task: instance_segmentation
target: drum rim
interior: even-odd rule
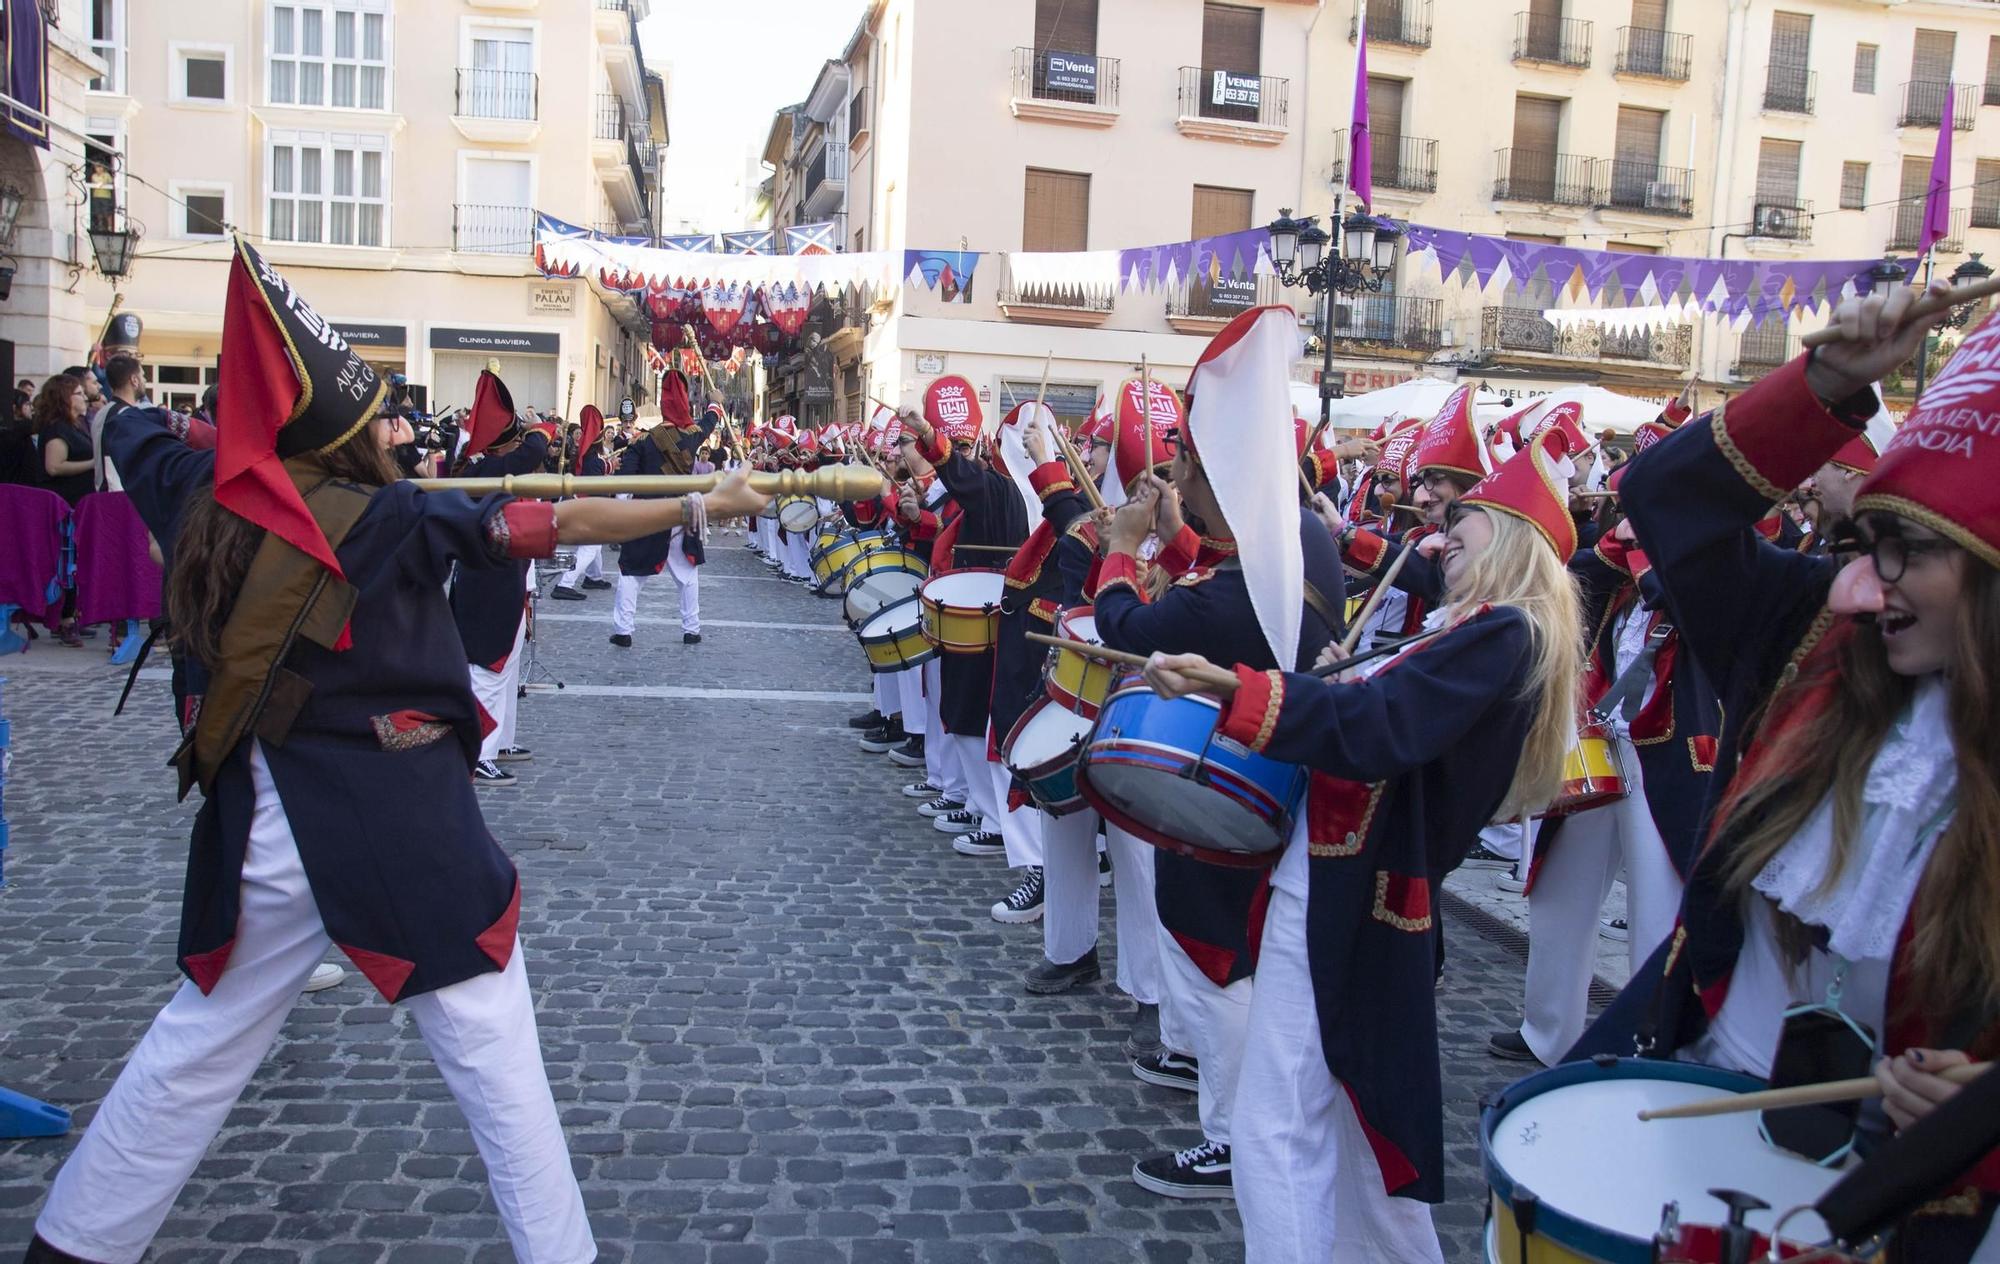
[[[864,631],[868,625],[885,614],[917,600],[916,598],[910,597],[883,606],[854,629],[856,636],[865,644],[869,641]],[[921,611],[918,625],[908,631],[921,632]],[[899,637],[908,633],[898,633]],[[878,635],[878,642],[883,639]]]
[[[990,606],[991,610],[997,613],[1000,601],[1005,591],[1005,571],[983,568],[958,568],[939,574],[932,574],[926,581],[925,588],[935,582],[953,579],[963,576],[991,576],[1000,580],[1001,588],[991,603],[982,603],[981,610]],[[960,603],[947,603],[933,599],[933,604],[941,606],[949,604],[961,609],[970,610],[976,608]]]
[[[1029,773],[1015,767],[1008,757],[1015,742],[1025,731],[1028,725],[1046,709],[1054,705],[1053,701],[1045,696],[1033,700],[1011,727],[1000,746],[1003,765],[1025,780],[1029,780]],[[1071,763],[1080,762],[1082,751],[1088,744],[1095,727],[1094,723],[1087,725],[1075,744],[1076,749]],[[1031,769],[1046,767],[1052,759],[1029,767]],[[1063,707],[1056,707],[1069,715],[1078,714]]]
[[[1654,1059],[1622,1058],[1598,1057],[1559,1064],[1512,1082],[1482,1104],[1479,1125],[1480,1166],[1490,1197],[1512,1212],[1516,1183],[1494,1156],[1492,1140],[1502,1120],[1522,1104],[1549,1092],[1578,1084],[1615,1080],[1664,1080],[1748,1093],[1768,1086],[1753,1076],[1701,1064]],[[1536,1209],[1537,1233],[1567,1249],[1615,1264],[1651,1264],[1653,1239],[1636,1237],[1584,1221],[1541,1200]],[[1566,1236],[1558,1237],[1544,1231],[1559,1225]]]

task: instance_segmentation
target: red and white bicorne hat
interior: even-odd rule
[[[1304,596],[1304,563],[1299,524],[1297,451],[1290,393],[1290,369],[1303,351],[1297,313],[1286,305],[1257,307],[1239,315],[1214,337],[1193,368],[1188,382],[1184,441],[1199,460],[1238,546],[1238,556],[1259,626],[1277,663],[1289,667],[1296,663]]]
[[[1576,527],[1568,509],[1569,493],[1568,479],[1561,469],[1564,459],[1556,450],[1560,442],[1553,433],[1540,437],[1458,499],[1458,503],[1476,505],[1511,515],[1530,524],[1555,552],[1560,561],[1567,563],[1578,547]]]
[[[1492,453],[1481,439],[1473,415],[1473,386],[1465,385],[1455,390],[1432,419],[1426,424],[1415,450],[1416,471],[1440,470],[1476,481],[1493,472]]]
[[[773,447],[779,449],[790,448],[797,439],[796,420],[790,415],[782,415],[772,420],[768,429],[769,438]]]
[[[1106,397],[1100,393],[1090,413],[1076,430],[1075,438],[1078,443],[1089,442],[1111,447],[1115,438],[1115,426]]]
[[[1114,393],[1115,411],[1109,422],[1107,435],[1113,449],[1100,484],[1100,493],[1107,507],[1117,508],[1128,501],[1130,484],[1143,473],[1171,463],[1173,455],[1167,441],[1168,435],[1185,427],[1187,414],[1179,396],[1170,386],[1156,380],[1150,382],[1150,398],[1141,404],[1146,386],[1138,377],[1125,380]]]
[[[1027,515],[1028,530],[1032,533],[1043,521],[1042,501],[1032,481],[1035,464],[1025,445],[1025,436],[1029,430],[1038,428],[1043,431],[1048,449],[1052,452],[1061,451],[1052,433],[1059,422],[1054,413],[1046,404],[1030,399],[1017,404],[1001,422],[992,451],[996,470],[1011,481],[1020,493]]]
[[[973,385],[962,376],[949,375],[934,380],[924,393],[922,410],[924,419],[951,443],[972,443],[982,430],[983,414]]]
[[[1854,513],[1888,512],[1921,524],[1960,545],[1989,566],[2000,567],[2000,318],[1988,317],[1962,344],[1885,447],[1876,466],[1857,492]]]

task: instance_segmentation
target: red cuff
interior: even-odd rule
[[[1255,671],[1239,664],[1235,668],[1240,687],[1226,706],[1220,728],[1221,734],[1255,751],[1262,751],[1269,742],[1275,730],[1284,694],[1284,675],[1276,671]]]
[[[1067,466],[1063,462],[1052,460],[1037,467],[1031,472],[1030,482],[1038,496],[1044,501],[1059,493],[1076,490]]]
[[[535,559],[552,557],[557,541],[556,511],[553,502],[517,499],[507,502],[502,509],[508,531],[507,554],[512,559]]]
[[[1613,569],[1627,574],[1631,574],[1631,557],[1637,550],[1629,546],[1609,531],[1599,538],[1593,550],[1599,559]]]
[[[920,510],[915,521],[914,530],[925,535],[926,539],[936,536],[940,530],[940,523],[937,513],[926,510]]]
[[[1196,563],[1200,547],[1200,535],[1184,524],[1172,540],[1166,542],[1156,558],[1156,563],[1173,576],[1178,577],[1192,568]]]
[[[1634,581],[1641,580],[1653,567],[1643,550],[1633,547],[1626,550],[1624,554],[1625,563]]]
[[[942,433],[933,427],[927,438],[920,436],[917,445],[919,455],[934,466],[942,464],[950,454],[950,446]]]
[[[1388,545],[1385,539],[1366,529],[1356,529],[1343,552],[1343,562],[1348,566],[1365,574],[1374,574],[1387,555]]]
[[[1130,554],[1114,552],[1103,557],[1098,565],[1096,593],[1100,595],[1109,588],[1121,584],[1131,589],[1136,597],[1142,602],[1146,600],[1137,559]]]
[[[1715,444],[1737,473],[1766,500],[1777,502],[1814,473],[1856,435],[1856,429],[1831,413],[1805,382],[1806,356],[1801,356],[1765,377],[1712,414],[1708,422]]]
[[[1305,455],[1303,461],[1309,468],[1309,476],[1315,490],[1337,479],[1339,471],[1339,458],[1334,452],[1324,449],[1317,449]]]

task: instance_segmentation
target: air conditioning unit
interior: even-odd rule
[[[1797,236],[1798,215],[1794,208],[1778,206],[1760,206],[1755,209],[1754,231],[1759,236],[1788,238]]]
[[[1645,193],[1645,207],[1650,210],[1679,211],[1686,205],[1678,183],[1670,181],[1656,181],[1647,183]]]

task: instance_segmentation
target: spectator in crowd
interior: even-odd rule
[[[73,506],[93,489],[94,451],[86,426],[87,399],[83,383],[65,374],[57,374],[48,379],[35,399],[32,412],[36,440],[40,448],[45,485]]]
[[[110,387],[110,397],[90,415],[89,440],[97,454],[94,485],[97,490],[122,490],[122,483],[113,464],[104,452],[101,438],[104,425],[108,418],[121,410],[138,404],[143,386],[143,379],[139,360],[123,354],[113,357],[106,368],[106,377]]]
[[[34,392],[34,386],[32,379],[22,378],[17,384],[17,392],[28,396],[32,399]]]
[[[33,427],[22,406],[17,404],[15,412],[0,428],[0,484],[39,485],[42,480],[38,469],[39,457],[34,440]]]

